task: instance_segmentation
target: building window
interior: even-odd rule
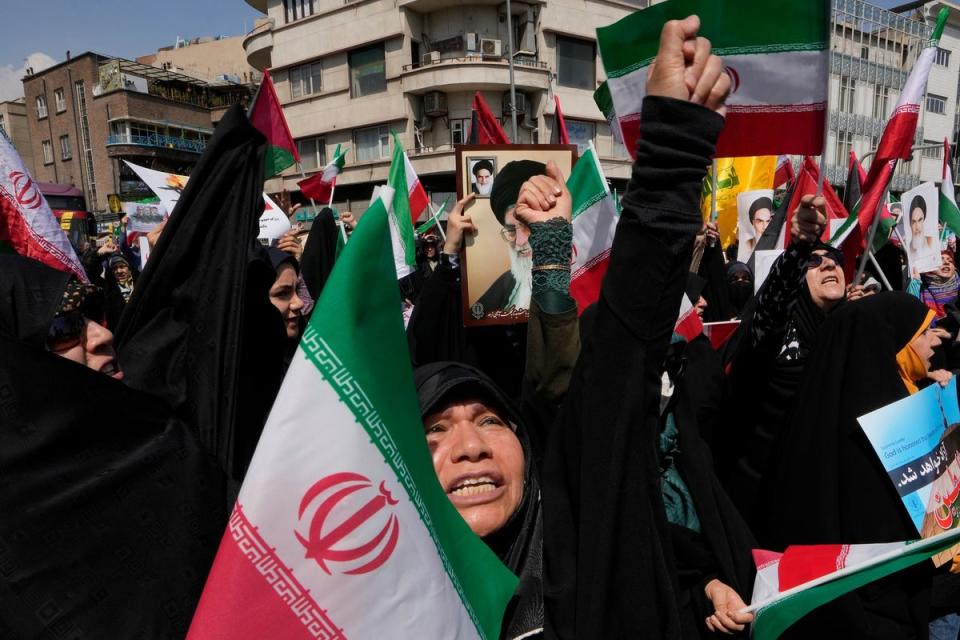
[[[594,42],[590,41],[557,36],[557,63],[558,85],[585,89],[593,91],[596,87],[596,46]]]
[[[52,143],[48,140],[43,140],[42,143],[42,150],[43,160],[44,164],[52,164],[54,161],[52,147]]]
[[[942,157],[943,149],[943,142],[939,143],[934,140],[923,140],[923,146],[929,146],[929,148],[922,149],[921,153],[924,158],[933,158],[938,159]]]
[[[578,153],[581,154],[585,152],[595,137],[596,125],[592,122],[569,119],[565,119],[565,122],[570,143],[578,145]]]
[[[874,95],[872,117],[878,119],[886,119],[888,112],[889,88],[885,86],[876,85],[874,91]]]
[[[933,94],[927,94],[926,107],[927,111],[937,114],[945,114],[947,99],[946,97]]]
[[[314,170],[326,166],[325,155],[325,145],[322,137],[297,140],[297,149],[300,156],[303,170]]]
[[[850,153],[853,145],[853,134],[848,131],[838,133],[837,142],[835,152],[834,164],[840,167],[844,167],[848,166]]]
[[[62,135],[59,139],[61,151],[61,159],[65,161],[71,159],[72,155],[71,150],[69,135]]]
[[[322,87],[321,80],[321,63],[318,62],[291,68],[289,72],[289,78],[291,90],[291,98],[293,99],[320,92]]]
[[[464,144],[468,144],[471,119],[467,118],[468,119],[449,119],[450,141],[450,145]]]
[[[382,43],[349,52],[349,62],[351,82],[351,97],[360,97],[386,91],[386,85],[384,45]]]
[[[369,128],[355,130],[354,135],[354,144],[358,161],[371,161],[383,159],[390,157],[390,141],[389,130],[387,126],[378,126]]]
[[[66,110],[65,97],[63,88],[59,88],[54,91],[56,113],[60,113]]]
[[[848,76],[840,76],[839,112],[854,113],[854,104],[856,84],[855,80]]]
[[[950,51],[942,48],[938,47],[936,52],[934,61],[936,65],[947,67],[949,66]]]
[[[285,14],[285,19],[287,23],[313,15],[314,11],[315,0],[284,0]]]
[[[36,107],[39,120],[48,116],[46,97],[42,95],[36,97]]]

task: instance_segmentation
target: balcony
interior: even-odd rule
[[[509,67],[506,60],[491,59],[478,56],[471,56],[437,60],[437,61],[405,65],[402,70],[401,79],[401,89],[407,93],[420,94],[433,90],[441,90],[448,92],[487,90],[501,90],[509,86]],[[526,91],[537,90],[548,90],[550,85],[550,71],[546,63],[527,57],[517,56],[514,61],[515,81],[518,90]]]
[[[268,6],[268,0],[246,0],[247,4],[255,9],[260,12],[266,14]]]
[[[243,45],[247,58],[248,64],[261,72],[272,66],[271,60],[272,56],[274,19],[269,18],[258,21],[254,29],[246,35],[243,41]]]
[[[207,142],[163,135],[153,134],[147,136],[127,134],[113,134],[108,136],[107,146],[116,145],[126,145],[159,148],[198,154],[203,154]]]

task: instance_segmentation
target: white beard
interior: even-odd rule
[[[532,291],[532,256],[522,256],[515,250],[511,248],[508,252],[510,259],[510,270],[515,280],[515,285],[507,304],[508,308],[512,307],[518,309],[529,309]]]
[[[485,184],[475,183],[479,195],[484,196],[489,196],[492,190],[493,182],[489,181]]]

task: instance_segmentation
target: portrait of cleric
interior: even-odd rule
[[[496,158],[472,158],[468,160],[470,171],[471,191],[480,198],[486,198],[490,197],[496,171]]]
[[[509,259],[509,267],[486,290],[477,301],[472,310],[475,317],[479,313],[487,314],[499,310],[511,312],[529,309],[530,304],[532,275],[532,252],[529,242],[529,229],[513,215],[521,185],[534,175],[546,175],[545,163],[529,160],[516,160],[506,164],[496,176],[490,194],[490,206],[500,227],[499,232],[503,247]]]

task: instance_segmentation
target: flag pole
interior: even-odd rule
[[[337,223],[339,227],[344,244],[344,245],[348,242],[348,237],[345,230],[345,225],[343,221],[339,215],[337,217]],[[335,189],[335,181],[334,184],[331,188],[331,193],[329,201],[327,207],[332,209],[332,205],[334,197]]]
[[[864,272],[867,261],[872,253],[873,241],[880,222],[880,216],[882,208],[885,203],[889,189],[889,184],[888,184],[876,207],[875,214],[867,238],[865,252],[860,261],[854,280],[853,284],[859,284]]]
[[[712,184],[711,191],[711,222],[716,222],[718,213],[717,212],[717,177],[718,165],[715,157],[712,162],[711,175]]]
[[[869,258],[872,264],[877,271],[878,276],[880,279],[881,283],[885,286],[888,291],[894,291],[888,280],[885,274],[871,251],[869,254]]]

